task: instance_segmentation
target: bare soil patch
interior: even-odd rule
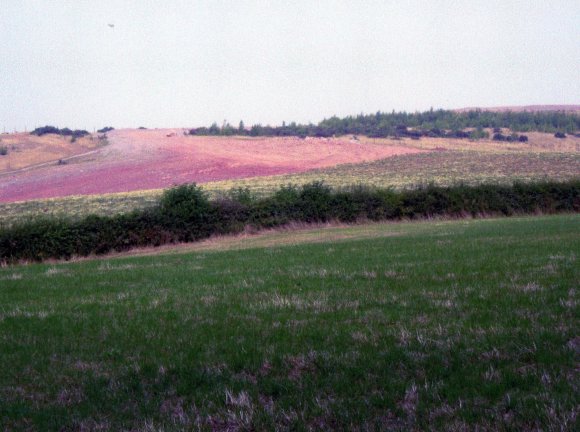
[[[396,155],[426,151],[399,143],[363,143],[345,138],[314,138],[300,139],[292,137],[278,138],[206,137],[186,137],[181,129],[157,129],[153,130],[116,130],[108,133],[109,146],[96,149],[85,147],[86,156],[80,156],[63,165],[52,163],[35,168],[0,174],[0,202],[10,202],[75,195],[98,194],[164,188],[188,182],[204,183],[212,181],[301,172],[348,163],[357,163],[377,160]]]

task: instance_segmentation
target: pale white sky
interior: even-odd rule
[[[317,122],[326,117],[381,111],[406,111],[473,106],[580,103],[580,0],[532,0],[312,1],[204,0],[0,0],[0,128],[21,130],[47,124],[91,130],[110,125],[117,127],[183,127],[207,125],[214,122],[277,124],[283,121]]]

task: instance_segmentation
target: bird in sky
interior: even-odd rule
[[[110,23],[107,25],[111,28],[114,28],[115,26],[115,25]]]

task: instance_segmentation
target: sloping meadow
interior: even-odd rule
[[[573,430],[578,420],[578,295],[579,215],[404,223],[372,225],[381,237],[229,251],[0,267],[0,429],[51,431],[76,430],[209,430]],[[353,236],[366,226],[348,227]]]

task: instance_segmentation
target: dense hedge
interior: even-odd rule
[[[580,179],[564,182],[516,183],[512,185],[490,185],[441,187],[430,185],[400,192],[363,186],[333,190],[319,181],[301,187],[289,185],[281,188],[270,197],[257,199],[247,190],[235,190],[211,202],[205,193],[194,184],[180,186],[167,190],[156,207],[127,214],[106,217],[93,215],[77,221],[72,220],[44,218],[0,229],[0,261],[15,262],[22,260],[41,260],[49,258],[69,258],[75,255],[83,256],[124,250],[141,246],[156,246],[167,243],[195,241],[212,235],[238,232],[248,225],[258,228],[279,226],[292,222],[323,222],[331,220],[351,222],[363,219],[379,220],[441,216],[453,217],[537,213],[580,212]]]

